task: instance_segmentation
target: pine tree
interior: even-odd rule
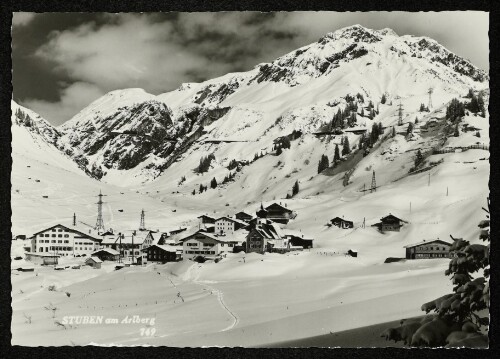
[[[381,98],[381,104],[385,104],[387,99],[386,98],[386,94],[384,93]]]
[[[418,117],[416,117],[415,120],[415,124],[418,124]]]
[[[468,94],[465,96],[468,98],[472,98],[474,96],[474,92],[472,88],[470,88]]]
[[[410,122],[409,121],[406,134],[407,136],[412,133],[414,128],[412,123]]]
[[[396,135],[396,131],[394,125],[392,128],[392,137],[395,137]]]
[[[329,167],[329,161],[328,156],[324,155],[322,155],[318,165],[318,174]]]
[[[296,196],[294,195],[298,194],[299,190],[299,184],[297,179],[293,186],[292,191],[292,196]]]
[[[214,189],[217,187],[217,182],[215,178],[215,177],[211,180],[210,186],[213,190]]]
[[[338,144],[336,144],[334,154],[334,158],[333,160],[335,164],[340,160],[340,154]]]
[[[344,140],[344,142],[342,150],[342,155],[344,156],[350,153],[351,152],[350,147],[349,141],[347,135]]]
[[[419,149],[416,154],[415,161],[414,159],[415,167],[415,168],[419,166],[418,165],[424,160],[424,158],[420,149]]]
[[[389,328],[380,334],[388,340],[403,341],[410,346],[486,348],[489,342],[487,334],[489,320],[488,316],[482,316],[484,311],[490,309],[490,292],[489,287],[490,265],[489,259],[490,249],[490,202],[488,197],[487,209],[483,208],[486,213],[486,218],[479,223],[480,233],[478,238],[486,244],[472,244],[468,241],[450,236],[454,241],[449,250],[452,254],[448,268],[445,272],[445,276],[449,276],[454,286],[452,292],[422,305],[421,309],[427,313],[434,311],[434,315],[428,315],[422,320],[404,320],[398,328]]]
[[[379,138],[384,132],[383,127],[381,122],[379,122],[378,125],[378,132]]]
[[[363,117],[364,117],[364,110],[365,109],[361,108],[360,116]]]
[[[196,193],[196,191],[194,188],[192,194],[193,195],[197,194]]]

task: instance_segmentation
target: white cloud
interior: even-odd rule
[[[439,41],[445,39],[459,43],[450,50],[457,48],[468,49],[480,43],[487,48],[487,23],[485,36],[478,39],[473,36],[450,36],[450,26],[470,18],[477,17],[467,29],[471,33],[470,26],[478,26],[485,13],[472,14],[468,12],[428,13],[377,12],[357,13],[313,12],[285,12],[260,14],[255,12],[223,12],[219,13],[182,13],[166,18],[159,14],[102,14],[109,22],[103,25],[90,22],[77,27],[51,33],[48,42],[36,51],[35,56],[52,64],[54,69],[77,82],[61,92],[61,101],[57,104],[34,100],[29,101],[59,121],[69,118],[90,102],[97,94],[123,88],[139,87],[156,94],[176,89],[182,82],[198,81],[223,75],[229,72],[252,69],[257,63],[270,61],[290,51],[316,41],[327,33],[348,25],[359,23],[364,26],[377,29],[391,27],[401,34],[429,35]],[[28,17],[18,17],[17,23],[26,23]],[[454,29],[463,33],[466,25]],[[81,92],[85,96],[77,98],[74,92]],[[433,20],[431,26],[424,20]],[[465,55],[457,50],[458,55]]]
[[[37,13],[27,12],[14,12],[13,15],[12,22],[12,26],[24,26],[26,25],[33,20],[36,14]]]
[[[38,113],[54,125],[58,125],[63,123],[71,118],[82,109],[92,102],[100,97],[104,94],[97,86],[82,82],[75,82],[68,87],[62,90],[60,101],[56,102],[50,102],[42,100],[33,99],[29,99],[22,101],[22,105]]]

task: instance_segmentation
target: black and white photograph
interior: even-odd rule
[[[489,13],[484,11],[392,12],[279,11],[159,12],[12,12],[11,188],[11,345],[27,347],[112,346],[267,348],[488,348],[490,319],[490,140]]]

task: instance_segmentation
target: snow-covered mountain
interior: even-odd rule
[[[237,144],[233,144],[239,160],[251,160],[256,152],[270,150],[275,139],[299,129],[304,133],[315,132],[331,120],[337,111],[346,107],[346,96],[363,95],[360,108],[372,103],[378,105],[384,93],[390,104],[394,98],[419,99],[414,106],[427,102],[427,90],[433,87],[435,100],[442,98],[447,103],[452,97],[465,93],[469,88],[484,89],[488,86],[487,75],[468,61],[452,53],[434,40],[425,37],[399,36],[390,29],[374,30],[355,25],[325,35],[319,41],[286,54],[271,63],[259,64],[252,71],[230,74],[200,83],[186,83],[176,90],[156,96],[139,89],[128,89],[111,92],[91,104],[72,119],[57,129],[61,134],[57,145],[95,176],[109,182],[125,184],[140,183],[156,178],[195,147],[201,153],[218,151],[227,145],[214,146],[195,144],[197,139],[253,141],[242,150]],[[359,112],[357,124],[361,126],[371,126],[371,120]],[[191,170],[197,163],[188,163]],[[124,183],[122,174],[128,178]]]

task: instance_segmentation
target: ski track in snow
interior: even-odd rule
[[[232,317],[233,321],[230,325],[225,328],[221,330],[221,332],[230,330],[234,328],[239,322],[239,318],[234,312],[230,310],[226,303],[224,302],[223,293],[222,291],[205,283],[205,282],[199,280],[200,273],[199,270],[200,267],[196,264],[193,264],[188,271],[188,275],[192,282],[196,284],[206,288],[206,289],[210,290],[211,294],[214,293],[217,295],[217,299],[221,307]]]

